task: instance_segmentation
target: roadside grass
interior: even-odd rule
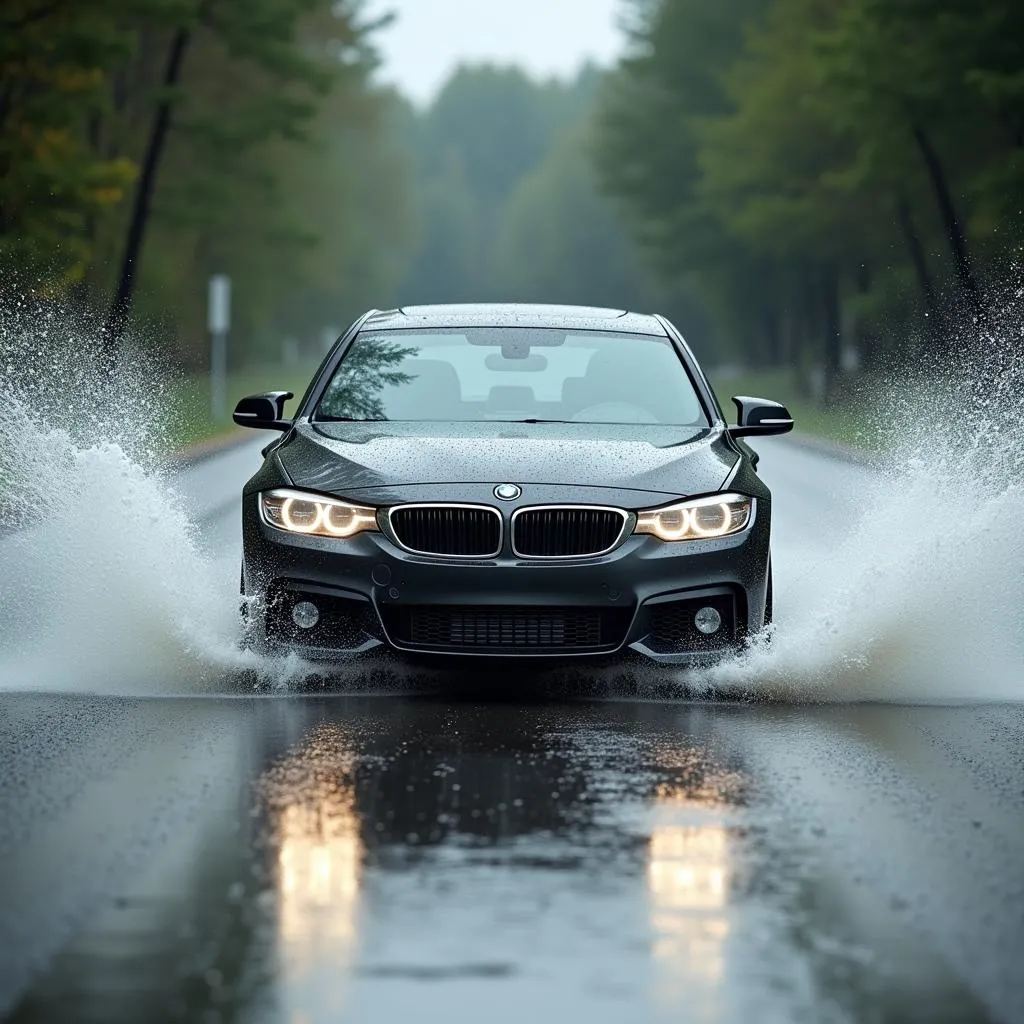
[[[735,406],[731,399],[735,395],[746,395],[778,401],[787,406],[795,421],[794,434],[808,436],[867,451],[877,450],[882,442],[878,418],[873,412],[873,404],[870,398],[873,388],[865,378],[853,376],[845,378],[842,393],[827,405],[820,404],[801,387],[796,374],[791,368],[759,371],[710,371],[708,376],[728,419],[735,415]]]

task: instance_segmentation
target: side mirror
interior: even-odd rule
[[[740,396],[732,398],[738,409],[738,424],[728,428],[729,434],[734,438],[783,434],[792,430],[795,422],[786,407],[778,403],[755,397]]]
[[[285,431],[291,428],[293,421],[284,418],[284,404],[294,396],[292,392],[280,391],[245,397],[239,401],[233,413],[233,421],[240,426],[258,429],[271,429]]]

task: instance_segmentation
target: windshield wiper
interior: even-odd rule
[[[574,420],[557,419],[535,418],[525,418],[527,419],[504,421],[498,421],[501,422],[519,423],[530,424],[565,424],[578,422]]]
[[[375,418],[369,419],[346,416],[318,415],[314,421],[315,422],[385,422],[385,418]]]

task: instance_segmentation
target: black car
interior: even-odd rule
[[[341,661],[382,648],[412,656],[578,658],[636,652],[655,662],[678,663],[730,652],[771,619],[770,493],[756,474],[757,456],[740,437],[784,433],[794,425],[785,407],[757,398],[737,398],[739,425],[727,427],[714,393],[679,332],[662,316],[571,306],[441,305],[368,312],[340,338],[316,374],[292,419],[283,418],[287,391],[245,398],[235,409],[236,424],[284,431],[266,450],[264,465],[244,488],[242,587],[249,639],[266,650],[296,650],[309,659]]]

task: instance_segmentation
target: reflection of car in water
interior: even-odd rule
[[[657,662],[683,662],[732,650],[771,617],[770,494],[756,474],[757,456],[740,438],[788,431],[793,423],[784,407],[760,399],[738,398],[739,424],[729,428],[703,373],[675,328],[661,317],[582,307],[483,305],[414,307],[366,314],[334,345],[290,420],[282,417],[289,392],[247,397],[235,409],[236,423],[284,431],[265,451],[265,464],[243,490],[243,588],[250,640],[271,649],[293,649],[312,659],[340,660],[381,648],[417,655],[563,658],[608,655],[631,650]]]

